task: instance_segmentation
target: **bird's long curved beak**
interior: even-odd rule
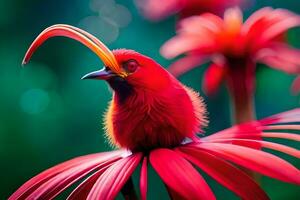
[[[31,57],[36,50],[40,46],[48,39],[53,37],[60,36],[71,38],[78,41],[86,46],[94,52],[103,62],[106,68],[109,68],[112,73],[117,74],[121,76],[125,74],[120,67],[114,55],[102,42],[92,35],[83,30],[69,25],[62,24],[58,24],[49,27],[42,31],[38,36],[33,42],[27,51],[23,60],[22,64],[24,65],[28,63]],[[92,77],[91,73],[87,75],[86,74],[85,78]],[[98,73],[94,73],[94,77]],[[104,77],[102,72],[101,77]],[[100,70],[98,74],[100,75]]]

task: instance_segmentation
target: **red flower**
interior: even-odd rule
[[[199,142],[186,143],[174,148],[161,148],[152,150],[149,154],[142,152],[131,153],[122,150],[88,155],[79,157],[50,168],[28,181],[15,192],[9,199],[51,199],[58,195],[73,184],[84,178],[85,180],[69,195],[68,199],[114,199],[141,162],[142,166],[140,173],[140,191],[141,199],[146,199],[147,193],[147,171],[149,162],[166,185],[171,194],[188,199],[216,199],[206,182],[193,166],[195,165],[222,185],[243,199],[269,199],[266,193],[247,175],[233,164],[241,166],[267,176],[289,183],[300,184],[300,171],[290,164],[280,158],[269,153],[254,149],[249,147],[260,145],[265,148],[282,152],[300,159],[300,151],[290,147],[276,143],[252,139],[244,139],[251,135],[257,135],[264,138],[279,138],[300,141],[300,136],[290,133],[274,132],[278,130],[300,130],[299,126],[290,124],[300,122],[300,110],[296,109],[267,118],[260,121],[239,125],[200,139]],[[282,123],[290,123],[283,126]]]
[[[282,138],[300,141],[299,135],[290,133],[274,132],[279,129],[290,130],[300,130],[299,125],[293,125],[300,121],[300,110],[298,109],[270,117],[260,121],[243,124],[222,131],[207,137],[198,138],[195,132],[204,121],[203,115],[205,111],[198,95],[184,86],[152,59],[130,50],[120,50],[111,52],[103,43],[84,31],[68,25],[55,25],[44,30],[33,43],[25,55],[24,63],[27,63],[34,51],[48,38],[56,36],[63,36],[72,38],[81,42],[91,49],[101,58],[105,65],[104,69],[88,74],[83,78],[93,78],[106,80],[114,90],[113,100],[106,115],[106,124],[109,137],[113,143],[131,151],[121,150],[84,156],[60,164],[43,172],[22,185],[9,199],[52,199],[75,183],[85,179],[70,195],[68,199],[96,199],[107,200],[114,199],[121,190],[125,197],[131,198],[133,186],[130,177],[141,162],[140,183],[140,189],[141,199],[146,199],[147,193],[147,178],[148,162],[153,167],[167,187],[171,197],[178,199],[215,199],[214,194],[204,179],[192,164],[203,170],[208,175],[243,199],[269,199],[267,195],[252,178],[233,164],[235,164],[270,177],[289,183],[300,184],[300,171],[292,165],[278,157],[254,147],[262,147],[282,152],[300,159],[300,151],[290,147],[260,140],[265,137]],[[191,142],[184,142],[184,138],[189,138]],[[289,125],[278,125],[284,123],[289,123]]]
[[[188,16],[197,15],[206,12],[210,12],[218,14],[222,14],[226,8],[237,5],[240,5],[246,1],[244,0],[188,0],[169,0],[165,1],[155,0],[135,0],[136,4],[140,8],[143,15],[147,18],[155,21],[160,20],[169,16],[175,14],[179,13],[180,18],[190,17]]]
[[[166,58],[172,58],[180,54],[186,53],[186,57],[180,59],[171,66],[170,70],[174,75],[178,76],[210,60],[213,62],[209,67],[204,76],[203,83],[204,90],[207,94],[211,94],[215,93],[222,82],[226,80],[230,91],[240,98],[243,96],[252,96],[254,88],[255,71],[256,63],[263,63],[275,69],[283,71],[290,74],[296,74],[300,72],[300,51],[289,46],[284,39],[284,35],[289,29],[300,25],[300,17],[292,12],[282,9],[274,9],[267,7],[254,12],[243,24],[243,16],[239,8],[233,8],[226,10],[223,19],[215,15],[207,13],[199,16],[194,16],[180,21],[179,28],[175,37],[171,39],[162,47],[161,52]]]

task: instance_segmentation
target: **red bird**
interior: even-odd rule
[[[153,148],[178,146],[186,137],[193,139],[196,138],[195,134],[200,132],[200,127],[206,123],[205,116],[205,108],[199,95],[191,89],[182,84],[172,76],[154,60],[146,56],[140,54],[132,50],[120,49],[108,54],[109,50],[105,50],[101,52],[94,48],[90,42],[93,38],[89,39],[85,36],[81,36],[85,39],[84,43],[97,53],[100,57],[104,58],[105,67],[101,70],[90,73],[83,77],[83,79],[99,79],[106,80],[114,91],[114,94],[105,117],[105,124],[108,137],[112,144],[128,149],[132,151],[153,149]],[[28,61],[35,49],[46,39],[55,35],[60,35],[64,32],[67,36],[80,39],[71,35],[64,29],[57,32],[58,25],[45,30],[48,32],[37,39],[30,48],[25,57],[24,64]],[[79,31],[79,29],[73,27],[59,26],[70,30],[71,31]]]
[[[205,109],[201,99],[197,93],[182,84],[172,76],[154,60],[138,53],[132,50],[120,49],[112,52],[120,68],[120,72],[114,72],[107,67],[99,71],[93,72],[82,78],[101,79],[105,79],[114,91],[114,95],[105,118],[105,121],[108,137],[112,143],[124,148],[134,151],[149,150],[154,148],[178,146],[186,137],[195,139],[200,127],[205,124]]]
[[[300,110],[294,110],[259,121],[246,124],[222,131],[209,137],[199,138],[196,135],[206,123],[204,106],[201,99],[197,93],[183,85],[152,59],[131,50],[116,50],[111,52],[104,44],[88,33],[78,28],[66,25],[54,25],[43,31],[32,44],[26,54],[23,63],[27,63],[35,50],[48,38],[56,36],[63,36],[75,39],[84,44],[96,53],[106,65],[103,69],[85,75],[82,79],[97,79],[106,80],[114,91],[112,100],[105,118],[107,133],[112,143],[130,151],[120,150],[83,156],[68,161],[49,169],[34,177],[19,188],[9,199],[52,199],[58,195],[80,179],[86,178],[70,195],[68,199],[110,200],[115,199],[120,190],[127,200],[137,198],[130,189],[134,188],[130,178],[137,166],[142,163],[140,179],[140,193],[143,200],[147,198],[147,171],[149,162],[165,184],[172,199],[199,199],[212,200],[216,198],[209,186],[192,164],[201,169],[219,183],[230,190],[243,199],[251,200],[255,199],[262,200],[269,199],[267,195],[256,182],[241,170],[234,166],[233,163],[276,179],[300,185],[300,172],[294,166],[278,157],[266,152],[247,147],[257,145],[282,152],[300,159],[300,151],[290,147],[270,142],[252,139],[248,135],[253,136],[283,138],[300,141],[299,135],[284,133],[264,133],[269,130],[286,129],[300,130],[299,126],[292,125],[272,126],[270,124],[284,123],[288,122],[293,123],[300,121]],[[184,141],[185,137],[193,141]]]
[[[124,148],[134,151],[141,150],[147,150],[160,147],[170,147],[179,145],[185,137],[195,138],[195,134],[199,132],[199,127],[205,123],[205,109],[198,94],[191,89],[183,85],[172,76],[156,62],[150,58],[131,50],[120,49],[112,52],[119,65],[121,73],[114,72],[107,67],[99,71],[93,72],[82,78],[105,79],[114,91],[114,95],[105,118],[105,122],[108,136],[112,143]],[[161,112],[162,110],[167,112]]]

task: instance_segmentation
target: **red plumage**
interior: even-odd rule
[[[135,60],[139,65],[138,69],[124,79],[133,87],[133,92],[122,102],[118,100],[120,94],[116,91],[110,104],[105,120],[108,137],[111,138],[112,143],[131,150],[143,150],[152,149],[158,147],[170,147],[179,145],[187,137],[194,139],[196,133],[200,132],[200,127],[206,124],[205,113],[205,108],[199,95],[191,89],[182,84],[156,62],[150,58],[131,50],[120,49],[113,52],[120,66],[125,62],[131,59]]]

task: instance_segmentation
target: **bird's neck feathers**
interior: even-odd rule
[[[126,81],[122,78],[117,76],[113,77],[108,81],[108,82],[110,86],[114,91],[115,95],[114,96],[114,101],[119,102],[117,103],[123,104],[130,96],[134,95],[134,90],[132,86]]]

